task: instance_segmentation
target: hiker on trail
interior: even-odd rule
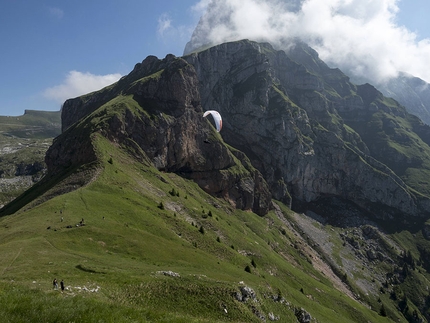
[[[54,290],[58,290],[58,283],[56,277],[53,281],[53,286]]]
[[[61,280],[60,284],[61,288],[62,293],[64,290],[64,282],[65,281]]]

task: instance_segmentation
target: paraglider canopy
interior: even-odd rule
[[[221,116],[217,111],[213,110],[207,110],[203,115],[204,118],[210,114],[211,114],[215,122],[216,128],[219,133],[222,128],[222,120]]]

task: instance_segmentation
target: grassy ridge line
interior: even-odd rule
[[[37,125],[51,123],[61,123],[61,111],[46,111],[30,110],[26,110],[24,115],[18,116],[0,116],[0,124],[7,124],[28,125]]]
[[[37,139],[46,139],[55,137],[61,133],[61,111],[52,112],[50,111],[46,111],[26,110],[24,115],[15,117],[9,116],[0,116],[0,143],[6,143],[11,140],[11,138],[16,137],[22,139],[26,138],[34,140]]]
[[[273,212],[263,218],[249,212],[240,211],[202,192],[195,183],[171,174],[162,173],[139,163],[104,139],[98,138],[97,143],[104,169],[96,181],[85,187],[50,200],[36,207],[0,219],[0,253],[4,260],[0,266],[0,278],[5,291],[0,296],[5,306],[0,309],[0,317],[10,318],[9,322],[22,322],[23,317],[34,318],[34,308],[60,308],[58,316],[47,310],[40,310],[40,317],[47,322],[87,321],[144,322],[260,322],[255,313],[273,313],[286,321],[295,321],[294,308],[303,307],[321,322],[389,322],[375,312],[340,294],[322,274],[314,270],[310,260],[293,247],[293,233],[281,234],[282,223]],[[238,302],[234,296],[244,284],[256,291],[258,301]],[[54,277],[65,280],[70,290],[63,294],[51,291],[51,282]],[[75,287],[101,288],[97,293],[78,292]],[[180,277],[169,277],[158,272],[171,271],[179,273]],[[274,302],[273,295],[282,295],[284,302]],[[76,227],[83,217],[85,225]],[[244,271],[245,266],[250,266],[251,273]],[[180,196],[170,194],[173,188]],[[294,263],[287,262],[288,257],[294,259]],[[72,303],[76,305],[71,314]],[[257,267],[252,266],[253,259]]]

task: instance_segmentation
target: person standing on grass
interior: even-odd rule
[[[58,290],[58,283],[56,278],[54,278],[53,282],[53,286],[54,290]]]
[[[64,282],[65,281],[61,280],[60,284],[61,288],[62,293],[64,290]]]

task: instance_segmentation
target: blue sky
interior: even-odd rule
[[[161,58],[170,53],[180,56],[209,0],[160,0],[156,1],[140,0],[54,0],[0,0],[0,115],[22,115],[26,109],[58,111],[65,98],[73,97],[102,87],[131,71],[136,63],[151,54]],[[404,26],[416,36],[413,41],[417,43],[430,38],[430,24],[425,14],[430,12],[430,4],[428,0],[363,0],[375,4],[386,2],[397,5],[399,10],[396,14],[394,22],[396,26]],[[246,0],[236,0],[236,3],[246,3]],[[340,2],[343,0],[330,0]]]
[[[417,33],[420,39],[426,38],[430,38],[430,23],[428,17],[426,17],[430,11],[430,1],[426,0],[403,0],[398,2],[398,4],[400,11],[398,15],[398,20],[401,25],[405,25],[410,31]]]
[[[31,0],[0,0],[0,115],[22,115],[25,109],[46,110],[57,111],[61,106],[59,99],[47,97],[46,91],[71,82],[78,82],[81,77],[84,83],[89,82],[93,76],[124,75],[130,72],[136,64],[149,55],[155,55],[161,58],[170,53],[180,56],[200,16],[190,9],[197,1],[191,0],[160,0],[156,1],[134,0],[64,0],[47,1]],[[70,75],[74,71],[82,74]],[[160,28],[165,25],[164,33]]]

